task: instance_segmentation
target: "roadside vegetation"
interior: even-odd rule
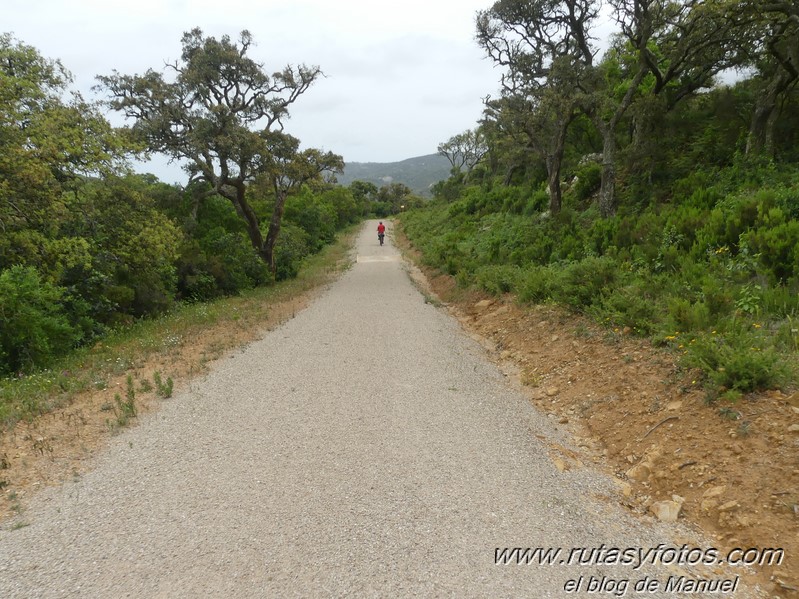
[[[484,118],[475,130],[449,140],[438,148],[453,163],[452,177],[436,186],[434,199],[427,207],[402,215],[404,230],[428,264],[455,277],[459,283],[497,294],[513,293],[521,304],[552,302],[591,316],[615,331],[642,336],[679,354],[683,365],[700,371],[710,400],[735,400],[752,391],[796,385],[799,360],[799,114],[798,73],[790,66],[799,53],[795,6],[776,2],[764,13],[748,2],[706,5],[684,2],[679,13],[658,2],[647,2],[648,11],[626,11],[627,3],[619,3],[620,33],[600,61],[567,39],[588,39],[594,22],[590,2],[578,2],[579,23],[544,3],[501,2],[477,15],[478,39],[489,57],[505,68],[501,97],[487,100]],[[726,69],[738,70],[735,82],[718,85],[716,75]],[[564,36],[562,44],[544,44],[559,35]],[[714,18],[715,29],[699,26]]]
[[[11,428],[19,420],[32,421],[42,415],[70,404],[75,396],[87,391],[99,392],[114,388],[112,381],[140,370],[146,363],[162,363],[167,365],[187,346],[197,345],[208,329],[222,329],[230,331],[229,339],[220,341],[199,357],[194,372],[202,373],[205,363],[218,357],[236,343],[236,331],[254,331],[269,323],[274,324],[276,307],[298,298],[328,282],[350,264],[349,253],[357,224],[338,234],[335,242],[304,260],[296,277],[273,284],[242,291],[237,295],[217,298],[203,302],[185,302],[177,304],[164,314],[115,328],[94,344],[80,347],[52,360],[47,368],[41,368],[22,376],[7,377],[0,382],[0,431]],[[154,392],[159,397],[166,399],[172,395],[174,382],[170,372],[156,370],[149,378],[126,383],[124,398],[108,405],[109,412],[115,414],[114,422],[125,424],[136,412],[136,392]]]

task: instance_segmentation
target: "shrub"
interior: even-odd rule
[[[586,232],[585,252],[589,255],[595,255],[600,256],[609,252],[614,246],[614,241],[618,233],[619,221],[617,216],[612,218],[598,218],[592,221]]]
[[[52,357],[69,349],[78,341],[79,334],[70,324],[62,308],[63,289],[41,280],[36,270],[30,267],[15,266],[0,273],[0,360],[0,373],[6,374],[42,365]]]
[[[553,299],[579,311],[583,311],[591,305],[600,303],[604,295],[611,291],[616,282],[619,271],[618,266],[613,259],[606,257],[588,257],[581,261],[568,264],[558,276],[552,293]]]
[[[787,366],[771,343],[769,338],[753,327],[747,328],[747,323],[732,322],[726,332],[720,334],[708,333],[700,334],[687,346],[684,362],[690,367],[696,367],[703,370],[712,386],[719,390],[733,389],[744,392],[774,388],[784,380],[788,373]]]
[[[630,327],[637,335],[649,335],[656,329],[660,307],[652,298],[645,283],[638,282],[634,284],[628,285],[614,289],[603,298],[600,305],[596,307],[596,313],[600,320],[606,319],[616,325]]]
[[[780,319],[795,317],[799,316],[799,280],[794,285],[790,286],[780,285],[764,288],[762,293],[761,304],[764,312]]]
[[[226,294],[236,294],[243,290],[249,289],[270,280],[271,274],[267,265],[257,254],[244,233],[228,233],[219,227],[210,231],[201,243],[208,257],[208,273],[212,275],[216,281],[218,287]]]
[[[475,273],[474,279],[478,287],[495,295],[512,292],[516,290],[522,273],[521,269],[515,266],[507,265],[491,265],[478,268]]]
[[[531,266],[520,274],[518,285],[518,299],[524,303],[541,303],[551,298],[553,283],[553,273],[550,268],[543,266]]]
[[[719,203],[710,213],[704,225],[696,234],[696,242],[692,251],[694,256],[698,259],[704,257],[708,250],[725,247],[730,249],[733,254],[737,253],[741,235],[755,226],[758,218],[758,198],[747,195],[730,197]]]
[[[571,188],[574,198],[577,202],[582,202],[588,199],[600,189],[602,170],[602,165],[594,161],[590,161],[581,166],[576,173],[576,180]]]
[[[763,227],[742,236],[752,251],[759,255],[760,263],[765,267],[767,276],[772,284],[785,282],[799,274],[799,221],[783,222],[771,228]]]
[[[683,297],[673,296],[667,301],[667,310],[668,322],[666,328],[670,330],[682,331],[703,330],[712,326],[710,311],[705,303],[701,301],[693,302]]]
[[[284,223],[281,227],[280,233],[275,248],[275,280],[282,280],[297,277],[303,259],[311,253],[308,233],[301,228],[291,223]]]

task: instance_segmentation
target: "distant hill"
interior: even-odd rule
[[[437,182],[448,178],[451,166],[446,158],[438,154],[432,154],[390,163],[361,163],[357,162],[345,163],[344,173],[338,177],[339,183],[345,186],[356,180],[370,182],[379,187],[392,183],[404,183],[417,194],[427,197],[431,196],[430,187]]]

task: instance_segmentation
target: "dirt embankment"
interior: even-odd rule
[[[727,551],[736,548],[782,548],[785,557],[779,565],[753,567],[757,581],[776,597],[799,597],[799,393],[787,394],[777,390],[746,397],[737,404],[709,405],[695,373],[680,369],[674,356],[620,330],[605,329],[588,320],[549,306],[521,308],[510,298],[492,298],[457,288],[451,277],[427,271],[424,285],[473,333],[483,340],[498,361],[510,366],[536,406],[570,429],[577,444],[597,467],[610,469],[619,481],[623,505],[643,517],[668,518],[668,511],[715,539],[717,549]],[[566,455],[552,457],[558,468],[579,467],[580,461]]]

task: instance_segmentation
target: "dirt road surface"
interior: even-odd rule
[[[613,482],[588,468],[557,468],[550,447],[568,445],[568,439],[517,390],[443,309],[428,302],[412,283],[390,239],[380,248],[371,221],[358,239],[356,264],[310,307],[248,347],[227,357],[211,373],[117,436],[87,476],[40,493],[19,524],[0,530],[0,597],[522,597],[613,596],[679,597],[673,576],[734,581],[736,572],[664,565],[651,553],[645,566],[597,564],[615,561],[613,549],[649,551],[660,544],[681,547],[672,527],[641,524],[606,498],[618,492]],[[560,548],[554,565],[542,565],[540,553],[527,564],[495,564],[496,548]],[[657,582],[658,591],[639,593],[633,586],[646,576]],[[582,563],[565,564],[573,547],[598,549],[582,554]],[[758,597],[739,580],[734,597]]]

